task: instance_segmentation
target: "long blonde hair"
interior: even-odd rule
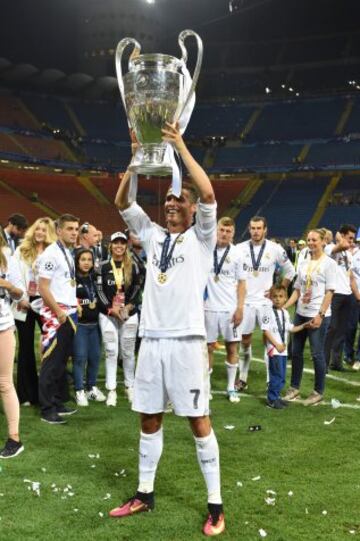
[[[25,234],[24,240],[22,242],[19,248],[20,258],[24,260],[27,264],[32,265],[36,259],[39,254],[36,249],[37,245],[35,238],[35,232],[38,226],[44,224],[46,227],[46,236],[44,242],[44,249],[48,246],[53,242],[57,240],[57,237],[53,220],[48,217],[43,217],[36,220],[28,229]]]
[[[127,245],[124,253],[122,262],[123,266],[123,271],[125,287],[127,288],[131,285],[132,279],[132,269],[133,261],[128,245]],[[109,252],[112,258],[112,245],[110,242],[109,248]]]
[[[0,233],[0,271],[4,271],[7,270],[7,258],[6,258],[4,249],[7,245],[2,235]]]

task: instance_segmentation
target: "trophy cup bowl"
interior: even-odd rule
[[[161,130],[165,127],[167,122],[172,123],[176,122],[193,96],[200,71],[202,59],[202,42],[199,36],[191,30],[185,30],[179,34],[179,44],[182,51],[182,59],[163,54],[140,54],[141,47],[137,41],[131,38],[125,38],[119,42],[116,52],[116,66],[117,76],[120,92],[130,128],[134,133],[140,146],[139,150],[135,154],[129,167],[130,171],[138,174],[162,176],[172,175],[172,164],[166,155],[167,143],[163,143]],[[187,60],[187,51],[183,41],[189,36],[194,36],[198,44],[198,56],[193,78],[190,88],[186,89],[183,70]],[[125,49],[129,45],[133,45],[134,50],[129,60],[127,73],[123,77],[122,70],[122,56]]]

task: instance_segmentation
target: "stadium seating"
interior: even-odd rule
[[[36,122],[27,111],[23,109],[22,102],[17,98],[9,95],[0,95],[0,126],[4,126],[22,128],[27,128],[33,130],[39,129]]]
[[[282,143],[284,144],[274,143],[275,144],[243,145],[239,147],[224,147],[219,149],[216,158],[213,168],[214,170],[231,172],[242,168],[249,169],[255,169],[259,167],[291,167],[303,146],[301,145]]]
[[[109,141],[121,141],[128,140],[128,127],[124,111],[120,99],[116,106],[108,102],[88,102],[72,101],[71,106],[86,133],[90,138],[105,139]]]
[[[75,127],[65,109],[63,101],[49,96],[42,96],[34,94],[27,94],[22,97],[22,101],[26,104],[27,108],[33,113],[40,123],[44,123],[54,129],[58,129],[67,130],[71,132],[76,132]]]

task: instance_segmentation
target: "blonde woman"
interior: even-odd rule
[[[100,326],[105,349],[106,365],[106,387],[109,392],[106,403],[109,406],[116,406],[117,400],[117,366],[119,353],[123,363],[125,393],[130,403],[132,399],[135,369],[135,345],[138,322],[138,308],[140,301],[143,276],[130,254],[127,236],[121,232],[117,232],[112,235],[109,250],[111,257],[109,261],[103,263],[97,282],[98,292],[102,314],[100,314]]]
[[[40,298],[37,285],[36,272],[36,259],[57,238],[53,221],[48,217],[43,217],[36,220],[29,228],[22,243],[16,250],[12,258],[12,266],[15,270],[21,288],[24,292],[24,298],[17,305],[14,311],[15,321],[18,333],[19,349],[17,363],[17,391],[20,403],[25,405],[38,404],[38,377],[36,367],[36,361],[34,349],[35,327],[36,321],[41,329],[40,315],[33,310],[31,303]]]
[[[11,252],[7,247],[4,239],[0,235],[0,394],[3,405],[4,412],[8,423],[8,439],[4,447],[0,452],[0,458],[3,459],[14,457],[21,453],[24,449],[19,437],[19,403],[13,381],[13,369],[15,349],[14,320],[10,306],[12,300],[19,300],[23,294],[22,290],[10,281],[9,261]]]

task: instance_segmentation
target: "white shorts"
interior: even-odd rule
[[[241,340],[241,334],[242,326],[240,325],[235,328],[231,320],[234,312],[219,312],[205,311],[205,325],[207,336],[207,343],[215,343],[221,334],[225,342],[237,342]]]
[[[256,327],[257,323],[261,329],[262,323],[267,323],[269,320],[272,308],[268,305],[263,305],[245,304],[244,309],[244,316],[242,324],[242,334],[245,335],[252,334]]]
[[[143,338],[141,343],[136,370],[132,408],[135,411],[148,414],[154,414],[164,412],[168,401],[172,402],[175,414],[179,416],[200,417],[209,414],[209,388],[208,353],[205,339],[200,337],[185,337],[183,338]]]

